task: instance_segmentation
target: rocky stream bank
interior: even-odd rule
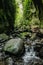
[[[0,65],[43,65],[43,36],[42,37],[40,37],[40,34],[39,37],[38,36],[36,36],[36,33],[34,34],[32,33],[32,35],[31,38],[24,38],[23,40],[22,38],[18,37],[17,36],[14,38],[14,36],[8,36],[8,35],[6,35],[4,32],[3,34],[0,34]],[[43,35],[43,34],[42,34]],[[27,36],[28,36],[28,35]]]

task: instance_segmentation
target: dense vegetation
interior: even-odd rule
[[[10,32],[9,33],[16,30],[16,29],[20,30],[24,30],[25,29],[29,30],[31,26],[36,25],[42,28],[43,28],[43,0],[37,0],[39,1],[35,0],[0,0],[0,33],[5,32],[6,33]]]
[[[14,1],[12,0],[0,0],[0,32],[1,32],[9,28],[11,28],[8,30],[14,29],[14,25],[15,15],[16,8],[15,10],[15,0]]]

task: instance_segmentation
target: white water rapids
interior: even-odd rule
[[[35,59],[39,59],[41,58],[37,57],[35,52],[34,49],[35,42],[32,43],[30,49],[28,45],[25,45],[25,53],[23,57],[22,58],[24,62],[24,65],[28,65],[26,64],[28,63],[32,60]],[[29,52],[28,50],[29,48]]]

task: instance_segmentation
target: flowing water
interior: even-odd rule
[[[18,59],[18,60],[15,60],[15,57],[14,60],[13,59],[12,57],[9,57],[9,58],[8,57],[6,61],[7,61],[6,65],[31,65],[31,62],[34,62],[34,60],[39,60],[40,58],[36,56],[36,52],[34,51],[35,42],[33,41],[30,46],[26,44],[25,44],[25,52],[24,55],[21,57],[22,58],[22,60]],[[1,58],[4,58],[5,55],[3,56],[4,53],[1,52],[0,54],[0,60]],[[1,47],[0,47],[1,50]],[[3,65],[3,64],[0,64]],[[15,61],[14,61],[15,60]],[[19,60],[20,60],[20,61]],[[5,65],[5,64],[4,64]],[[33,65],[34,65],[34,64]]]
[[[36,54],[34,50],[35,42],[33,42],[30,47],[30,49],[28,45],[25,45],[25,53],[23,57],[22,56],[24,63],[24,65],[28,65],[26,64],[30,63],[30,61],[36,59],[40,59],[40,58],[36,56]],[[29,50],[28,51],[28,49],[29,49]]]

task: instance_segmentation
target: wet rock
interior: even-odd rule
[[[37,42],[34,49],[36,51],[36,55],[40,57],[41,58],[43,58],[43,43]]]
[[[11,39],[5,44],[4,49],[5,52],[9,52],[10,53],[18,56],[19,55],[23,53],[24,49],[24,45],[23,40],[19,38],[14,38],[16,39]]]

